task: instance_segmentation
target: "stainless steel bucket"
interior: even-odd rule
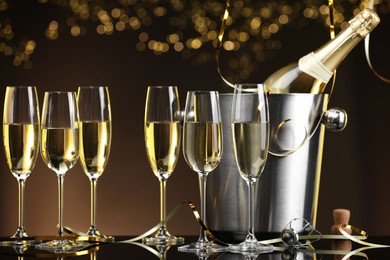
[[[265,169],[257,184],[255,202],[255,231],[259,238],[278,235],[293,218],[301,218],[305,219],[315,226],[317,209],[324,133],[324,126],[320,123],[322,114],[326,109],[328,95],[298,94],[270,94],[269,99],[269,104],[271,131],[270,142],[270,151]],[[215,236],[225,242],[234,243],[243,241],[247,233],[248,222],[247,185],[238,172],[232,148],[230,121],[231,107],[233,94],[224,94],[220,93],[220,100],[223,131],[223,141],[224,147],[222,160],[218,167],[208,175],[207,186],[206,225]]]

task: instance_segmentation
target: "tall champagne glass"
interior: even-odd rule
[[[166,222],[166,184],[167,180],[172,173],[176,165],[179,156],[181,135],[180,114],[180,109],[178,91],[177,86],[149,86],[147,90],[144,123],[144,130],[146,150],[148,159],[153,172],[159,180],[160,184],[160,227],[154,236],[145,238],[144,237],[143,242],[150,245],[167,244],[180,244],[184,242],[183,237],[175,237],[168,232]]]
[[[39,249],[43,249],[51,251],[60,252],[73,250],[78,245],[77,241],[71,241],[60,238],[64,236],[63,213],[63,191],[65,174],[75,165],[79,157],[79,121],[78,110],[76,100],[76,94],[73,92],[59,91],[45,92],[43,104],[41,126],[42,135],[41,144],[41,153],[43,160],[48,167],[56,173],[58,181],[58,227],[57,225],[59,239],[35,246]]]
[[[96,225],[96,201],[97,195],[96,190],[98,178],[103,174],[109,157],[111,144],[112,128],[111,108],[108,87],[102,86],[84,86],[78,88],[77,102],[78,102],[80,121],[80,160],[84,171],[89,178],[91,186],[91,223],[87,235],[94,237],[101,237],[106,238],[106,236],[100,233]]]
[[[231,120],[232,130],[233,149],[237,165],[241,176],[246,182],[248,186],[249,222],[248,233],[245,240],[241,243],[237,245],[231,245],[228,251],[241,253],[252,259],[256,258],[258,254],[265,252],[273,252],[273,245],[265,245],[260,243],[256,238],[254,232],[254,195],[255,185],[262,173],[265,166],[268,152],[269,140],[269,118],[267,94],[262,84],[238,84],[235,89],[233,97]]]
[[[187,93],[184,117],[183,144],[183,149],[184,157],[187,163],[192,170],[198,173],[200,192],[200,208],[202,221],[206,221],[206,183],[208,174],[214,170],[219,165],[222,154],[222,128],[219,101],[219,94],[215,91],[190,91]],[[209,241],[202,227],[198,241],[178,248],[179,251],[186,252],[192,252],[201,255],[206,255],[209,253],[225,251],[227,248]]]
[[[24,197],[25,183],[32,171],[35,165],[39,149],[40,128],[39,107],[36,88],[33,86],[8,86],[5,93],[3,121],[3,141],[6,158],[8,166],[11,172],[18,181],[19,198],[18,223],[19,226],[15,234],[11,237],[13,240],[0,243],[3,245],[13,245],[32,244],[33,241],[24,240],[22,239],[28,237],[24,225]]]

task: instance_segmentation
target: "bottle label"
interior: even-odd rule
[[[299,68],[300,70],[325,83],[329,83],[328,82],[334,73],[331,71],[326,67],[325,67],[318,57],[312,52],[307,55],[306,55],[299,60]]]

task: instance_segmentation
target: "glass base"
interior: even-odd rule
[[[40,240],[11,240],[7,241],[2,241],[0,242],[0,246],[7,247],[12,247],[15,251],[15,252],[19,254],[23,254],[28,248],[28,247],[36,245],[42,243],[42,241]]]
[[[179,247],[178,246],[178,251],[183,252],[189,253],[193,253],[199,256],[207,256],[214,253],[224,252],[228,251],[228,247],[227,246],[223,246],[209,241],[198,241],[193,243]]]
[[[115,238],[110,236],[107,236],[101,233],[100,232],[97,228],[96,226],[91,226],[88,231],[87,234],[89,237],[93,237],[100,238],[105,242],[114,242]]]
[[[248,242],[248,240],[238,244],[229,246],[229,252],[236,253],[240,253],[245,256],[251,258],[256,257],[260,254],[273,252],[273,246],[271,245],[263,244],[256,240],[255,241],[249,240]]]
[[[53,240],[48,242],[36,245],[35,246],[36,250],[37,249],[48,251],[55,253],[69,253],[78,251],[86,248],[90,246],[91,246],[91,244],[87,242],[83,241],[69,240]]]
[[[19,226],[15,234],[7,241],[2,241],[0,242],[0,246],[8,247],[12,247],[17,253],[21,253],[25,252],[28,248],[29,247],[43,242],[40,240],[35,240],[29,237],[26,232],[23,226]]]
[[[149,245],[155,246],[156,245],[179,245],[184,243],[184,238],[182,237],[176,237],[170,234],[167,229],[165,225],[161,225],[159,229],[155,234],[154,236],[150,237],[143,238],[142,240],[144,244]]]
[[[170,235],[171,236],[167,236],[155,235],[157,236],[149,237],[142,239],[143,243],[147,245],[153,245],[151,246],[160,245],[176,245],[183,244],[184,242],[184,238],[182,237],[177,237]]]

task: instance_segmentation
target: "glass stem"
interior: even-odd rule
[[[20,238],[22,238],[24,235],[24,199],[25,183],[25,179],[21,178],[22,179],[18,179],[18,195],[19,193],[18,200],[18,230],[16,234],[15,233],[15,237]]]
[[[254,203],[254,196],[255,186],[255,182],[251,181],[247,181],[248,187],[248,198],[249,214],[249,219],[248,234],[246,240],[257,240],[254,233],[254,210],[255,212]]]
[[[59,205],[58,212],[58,236],[60,236],[60,237],[64,235],[63,222],[63,188],[64,178],[64,174],[58,174],[58,207]]]
[[[206,222],[206,189],[207,173],[198,173],[199,180],[200,198],[200,212],[201,218],[204,223]],[[203,231],[203,227],[201,227],[200,231],[200,235],[198,241],[199,242],[208,242],[208,240],[204,230]]]
[[[161,178],[160,181],[160,225],[161,225],[160,229],[165,229],[166,227],[166,185],[167,179],[165,178]]]
[[[91,178],[90,181],[91,189],[91,193],[90,200],[91,198],[90,204],[91,202],[91,220],[90,218],[91,223],[91,227],[95,227],[96,225],[96,208],[97,192],[97,188],[96,190],[97,184],[97,179],[95,178]]]

